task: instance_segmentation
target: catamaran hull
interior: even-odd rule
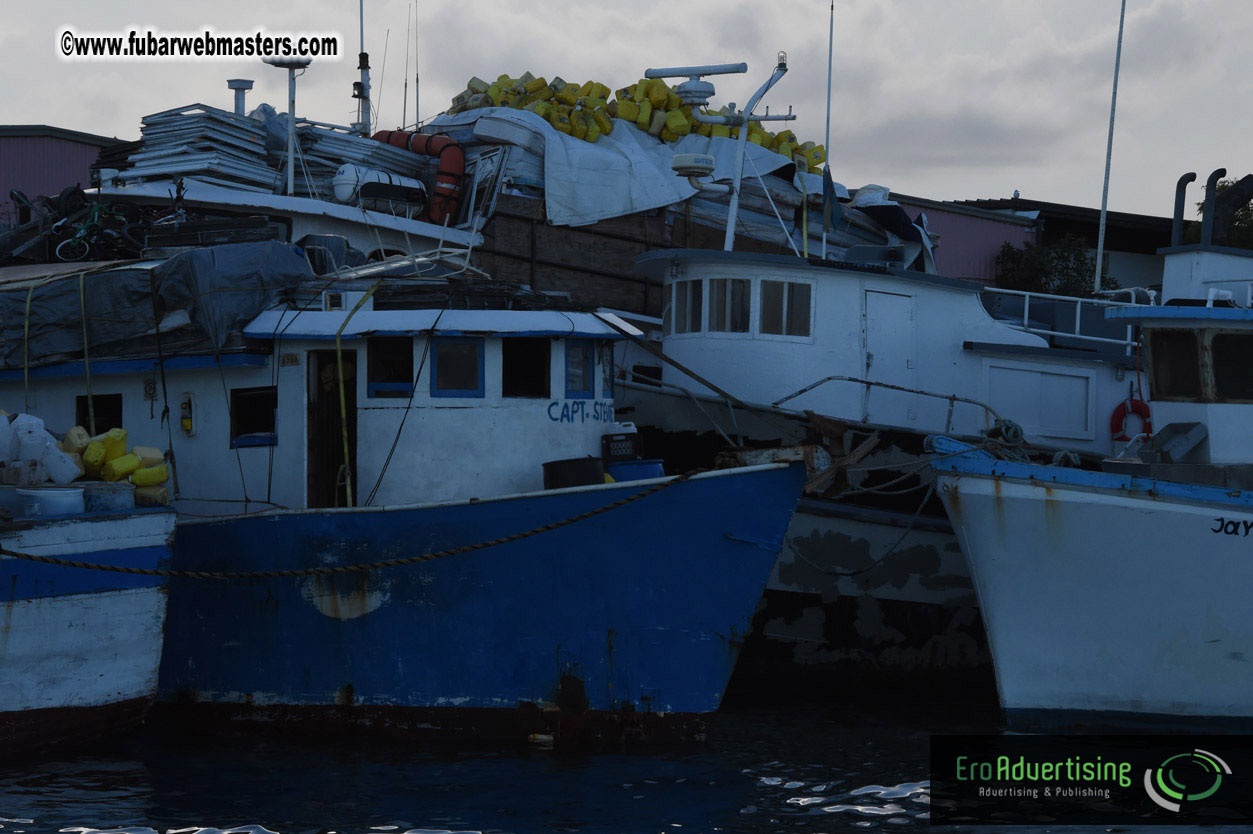
[[[0,561],[4,603],[0,635],[0,754],[8,756],[65,746],[122,729],[141,720],[155,696],[166,608],[163,579],[52,566],[4,556]],[[28,523],[0,537],[0,543],[9,550],[127,567],[154,568],[168,558],[174,517],[168,512],[117,517],[76,517]]]
[[[881,691],[902,684],[927,683],[927,692],[946,687],[992,691],[991,661],[965,559],[947,521],[817,499],[802,499],[785,538],[784,548],[769,581],[752,635],[746,644],[736,681],[735,694],[753,702],[771,702],[779,696],[774,682],[783,677],[801,698],[841,693],[853,697],[862,686]],[[895,691],[906,696],[919,692],[917,685]]]
[[[401,728],[501,729],[500,714],[577,716],[591,724],[602,715],[698,715],[716,710],[799,496],[804,468],[772,466],[709,473],[587,520],[507,544],[398,568],[335,576],[216,582],[174,580],[161,687],[165,700],[218,705],[212,712],[281,720],[341,719]],[[647,481],[425,507],[294,512],[179,525],[174,560],[179,568],[212,571],[261,570],[366,563],[483,542],[562,520],[616,501],[654,485]]]
[[[1011,717],[1037,722],[1139,721],[1143,718],[1248,719],[1253,713],[1253,620],[1249,616],[1249,590],[1253,583],[1253,507],[1207,502],[1195,488],[1169,484],[1180,496],[1168,497],[1155,490],[1105,488],[1131,483],[1123,477],[1019,465],[1023,475],[1042,476],[1037,481],[995,475],[1016,465],[980,461],[949,466],[966,470],[940,474],[940,492],[970,564],[988,632],[1002,704]]]

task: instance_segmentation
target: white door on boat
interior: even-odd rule
[[[914,371],[916,336],[913,319],[913,296],[870,290],[865,293],[863,336],[865,348],[865,372],[868,380],[911,388],[915,388]],[[868,385],[863,397],[863,419],[878,424],[909,426],[917,419],[915,396],[904,392]]]

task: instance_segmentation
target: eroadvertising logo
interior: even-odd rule
[[[1184,805],[1203,802],[1216,794],[1223,783],[1223,775],[1232,776],[1232,770],[1226,762],[1215,754],[1198,748],[1190,752],[1173,755],[1154,768],[1147,768],[1144,773],[1144,788],[1153,802],[1164,809],[1178,813],[1182,811]]]
[[[1253,736],[1177,736],[1017,735],[933,736],[931,740],[931,823],[936,824],[1064,825],[1075,824],[1240,824],[1253,822],[1253,785],[1247,784],[1253,769]]]

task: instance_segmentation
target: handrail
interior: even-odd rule
[[[1007,327],[1038,335],[1051,336],[1060,336],[1085,341],[1116,345],[1125,348],[1125,355],[1131,355],[1132,348],[1138,346],[1138,341],[1134,336],[1134,325],[1127,324],[1126,337],[1122,339],[1094,336],[1081,333],[1083,304],[1090,304],[1100,307],[1118,307],[1141,306],[1131,302],[1114,301],[1110,299],[1082,298],[1078,297],[992,287],[985,287],[983,291],[987,293],[998,293],[1023,298],[1022,323],[1018,324],[1008,319],[996,319]],[[1032,299],[1043,299],[1075,304],[1074,328],[1072,332],[1032,327],[1030,323],[1030,304]]]
[[[819,380],[770,404],[777,408],[783,403],[809,392],[829,382],[842,381],[865,385],[868,389],[873,386],[945,400],[950,403],[946,420],[946,432],[950,431],[954,404],[958,402],[974,405],[981,408],[996,421],[1004,419],[995,409],[983,402],[953,394],[946,395],[868,379],[838,375],[832,375]]]
[[[1122,302],[1106,299],[1088,298],[1073,296],[1067,296],[1031,291],[985,286],[982,291],[988,292],[1072,302],[1087,303],[1110,306],[1143,306],[1128,302]]]

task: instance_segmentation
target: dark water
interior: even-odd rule
[[[70,757],[6,766],[0,774],[0,833],[118,830],[142,832],[356,832],[670,832],[807,832],[945,830],[928,825],[928,733],[996,730],[997,716],[922,716],[889,708],[830,707],[821,709],[737,710],[722,714],[707,745],[693,750],[645,755],[605,754],[574,756],[542,750],[445,753],[415,752],[396,744],[324,742],[241,735],[183,737],[151,728]],[[1050,830],[1019,828],[1005,830],[1026,833]]]

